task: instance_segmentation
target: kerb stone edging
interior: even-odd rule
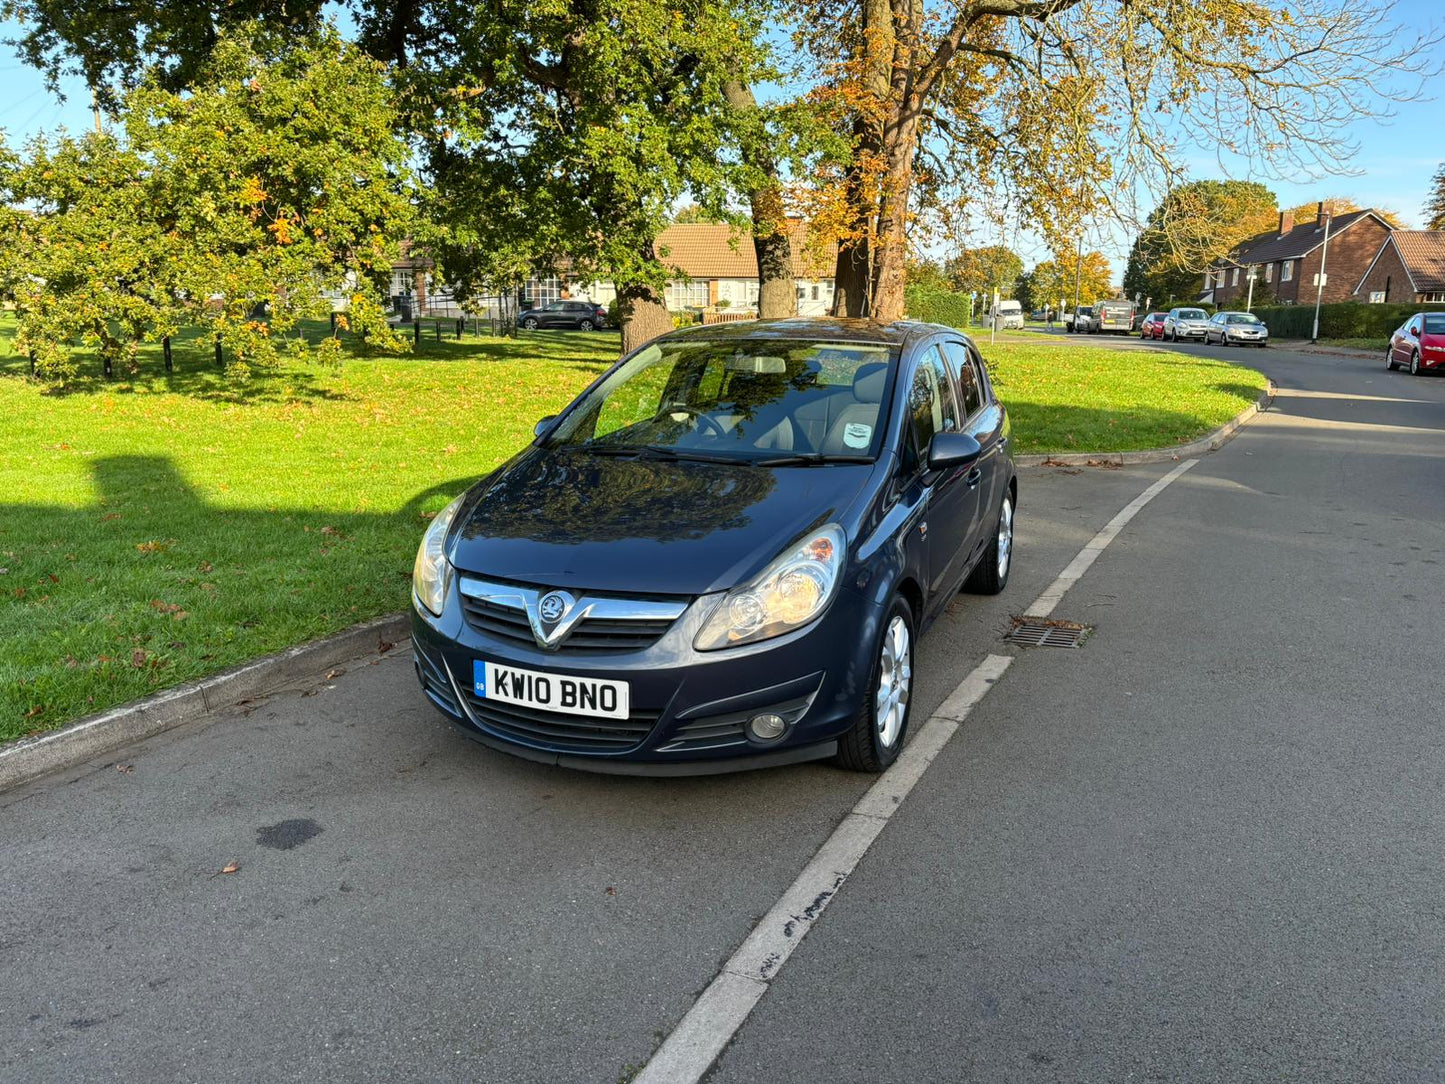
[[[378,652],[382,643],[401,644],[409,635],[409,619],[405,613],[385,616],[222,672],[80,720],[60,730],[26,738],[0,749],[0,791],[129,745],[344,662]]]
[[[1176,460],[1215,451],[1228,441],[1240,427],[1270,405],[1277,391],[1276,385],[1269,379],[1266,388],[1257,401],[1247,407],[1235,417],[1209,434],[1189,443],[1175,447],[1127,452],[1069,453],[1052,453],[1017,455],[1014,460],[1018,466],[1109,466],[1143,464]]]

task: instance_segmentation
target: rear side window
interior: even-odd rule
[[[962,399],[962,415],[966,420],[982,409],[983,403],[982,383],[976,363],[971,357],[967,348],[962,343],[948,342],[944,347],[949,367],[956,379]]]
[[[915,448],[921,456],[925,453],[935,433],[954,431],[958,429],[958,413],[953,394],[938,348],[930,347],[919,360],[915,368],[909,390],[909,404]]]

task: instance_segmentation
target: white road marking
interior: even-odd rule
[[[1013,661],[1011,656],[990,655],[976,667],[903,750],[896,762],[871,786],[768,913],[762,918],[636,1078],[633,1084],[680,1084],[700,1080],[751,1012],[772,981],[962,721]]]
[[[761,999],[779,972],[956,730],[1009,667],[1014,657],[990,654],[970,672],[905,747],[896,762],[874,782],[705,989],[634,1080],[634,1084],[694,1084],[704,1076]],[[1027,612],[1031,616],[1046,616],[1120,531],[1151,499],[1198,461],[1185,460],[1145,490],[1095,536]]]
[[[1160,492],[1185,472],[1197,464],[1198,459],[1190,459],[1182,462],[1150,486],[1106,524],[1025,612],[1023,616],[1042,618],[1048,617],[1072,585],[1077,582],[1128,522]]]

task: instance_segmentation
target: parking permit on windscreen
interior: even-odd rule
[[[873,429],[871,425],[860,423],[848,423],[844,425],[843,442],[849,448],[865,448],[869,445]]]

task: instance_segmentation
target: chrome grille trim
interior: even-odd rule
[[[589,594],[577,596],[569,612],[549,627],[539,613],[540,601],[554,589],[501,583],[464,575],[458,581],[464,616],[470,626],[482,632],[521,643],[533,643],[544,650],[603,651],[622,652],[645,648],[661,637],[687,608],[688,601],[627,598]]]

